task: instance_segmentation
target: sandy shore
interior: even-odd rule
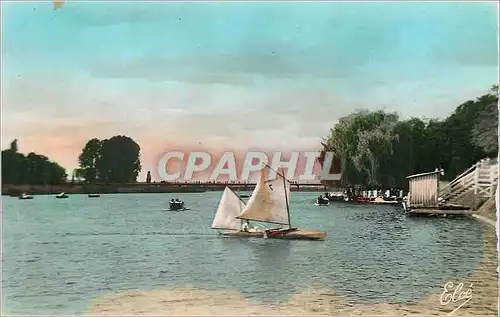
[[[182,288],[144,291],[133,291],[106,295],[93,300],[86,314],[93,315],[327,315],[448,315],[464,301],[461,301],[442,306],[440,301],[441,293],[430,294],[427,298],[417,303],[405,304],[392,304],[388,303],[369,305],[358,303],[354,299],[332,293],[330,290],[318,288],[300,291],[287,302],[276,305],[265,305],[250,301],[241,294],[234,292],[215,292],[186,287]],[[472,299],[456,311],[453,315],[497,315],[498,309],[498,275],[497,271],[498,261],[496,249],[497,241],[495,231],[487,228],[484,234],[484,249],[483,258],[473,274],[466,278],[455,281],[457,283],[463,282],[465,287],[473,284]],[[437,285],[442,289],[444,285]]]

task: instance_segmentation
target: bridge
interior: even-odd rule
[[[163,182],[154,182],[150,183],[142,182],[136,182],[138,183],[123,184],[119,187],[142,187],[146,188],[150,187],[163,188],[178,188],[203,189],[209,191],[223,190],[227,186],[228,186],[236,190],[246,191],[250,191],[254,189],[257,183],[233,182],[177,182],[173,183]],[[291,190],[298,191],[302,188],[302,189],[306,189],[327,190],[327,186],[323,184],[319,183],[307,183],[291,182],[290,186]]]
[[[17,196],[22,193],[37,194],[56,194],[62,192],[70,194],[105,193],[187,193],[210,191],[222,191],[227,185],[237,191],[252,191],[255,187],[256,183],[206,182],[180,182],[176,183],[158,182],[148,183],[142,182],[119,184],[105,184],[101,183],[95,184],[87,184],[79,182],[67,182],[69,183],[58,185],[24,185],[2,184],[2,195],[8,195]],[[292,183],[290,191],[326,191],[326,186],[321,184],[313,183]]]

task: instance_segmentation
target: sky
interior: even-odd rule
[[[78,154],[90,138],[104,139],[116,135],[128,135],[141,146],[142,180],[148,170],[155,171],[159,158],[167,151],[196,149],[202,147],[211,151],[253,148],[300,150],[319,149],[321,140],[338,119],[357,109],[380,109],[397,112],[404,118],[409,116],[442,118],[452,113],[457,105],[482,94],[492,85],[498,83],[498,7],[493,3],[469,2],[423,2],[419,3],[387,2],[225,2],[148,2],[68,2],[61,8],[54,11],[51,2],[2,2],[2,148],[7,148],[10,141],[17,137],[20,151],[43,154],[65,167],[69,175],[78,164]]]

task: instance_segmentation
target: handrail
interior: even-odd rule
[[[467,184],[474,181],[474,175],[472,172],[464,176],[459,179],[456,179],[445,186],[441,189],[440,190],[440,196],[444,198],[443,196],[450,194],[453,190],[454,189],[459,186],[462,187],[466,187],[466,183]]]
[[[443,187],[440,191],[444,191],[445,189],[450,188],[457,184],[458,183],[466,176],[467,176],[472,173],[472,170],[475,170],[477,167],[478,163],[477,163],[473,165],[468,169],[464,172],[460,174],[460,175],[456,177],[449,183]]]

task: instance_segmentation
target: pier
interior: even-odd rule
[[[448,183],[440,188],[440,177],[444,171],[437,170],[432,172],[424,173],[408,176],[409,186],[409,192],[406,204],[407,211],[410,216],[447,215],[458,215],[471,216],[475,215],[477,210],[489,199],[495,196],[496,188],[498,184],[498,158],[493,159],[487,158],[476,163],[464,172]]]

